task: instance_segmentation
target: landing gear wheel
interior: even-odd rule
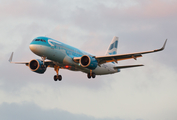
[[[93,79],[94,77],[95,79],[96,75],[93,71],[92,76]]]
[[[54,81],[57,81],[57,76],[55,74],[54,79]]]
[[[58,77],[59,82],[60,81],[62,80],[62,76],[60,74]]]
[[[60,75],[59,74],[59,69],[60,67],[56,65],[54,67],[55,72],[56,70],[57,75],[54,76],[54,80],[57,81],[57,80],[61,81],[62,80],[62,76]]]
[[[96,76],[97,75],[93,72],[89,73],[87,73],[87,77],[90,79],[91,78],[95,78]]]
[[[90,80],[91,77],[90,72],[89,74],[88,72],[87,76]]]

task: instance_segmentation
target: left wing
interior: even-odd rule
[[[94,57],[98,62],[99,65],[104,63],[111,62],[116,62],[116,64],[118,60],[119,61],[129,59],[135,59],[135,61],[138,57],[142,57],[142,54],[144,54],[156,52],[164,50],[167,40],[167,38],[162,48],[150,51],[140,52],[134,53],[124,54],[114,55],[100,56],[94,56]],[[80,60],[80,57],[77,57],[72,59],[77,62]]]

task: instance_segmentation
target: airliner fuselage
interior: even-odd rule
[[[37,55],[41,57],[46,57],[46,59],[52,60],[54,63],[61,67],[65,69],[69,69],[75,71],[81,71],[87,73],[91,72],[89,71],[91,70],[83,67],[78,63],[74,62],[73,58],[76,57],[81,57],[84,55],[86,55],[94,57],[94,56],[78,49],[63,43],[47,37],[37,37],[31,42],[29,47],[32,52]],[[93,72],[97,75],[109,74],[118,72],[120,70],[116,70],[112,68],[115,66],[114,63],[106,63],[96,67],[93,71]]]

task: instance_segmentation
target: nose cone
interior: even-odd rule
[[[40,55],[39,45],[31,44],[30,43],[29,47],[32,52],[37,55]]]
[[[39,56],[45,56],[45,51],[46,51],[44,47],[42,45],[30,44],[29,47],[31,51],[35,54]]]
[[[34,46],[36,45],[30,44],[29,47],[31,51],[35,53],[35,51],[38,49]]]

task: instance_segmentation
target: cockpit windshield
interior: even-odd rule
[[[35,39],[32,41],[39,41],[46,42],[46,40],[40,39]]]

